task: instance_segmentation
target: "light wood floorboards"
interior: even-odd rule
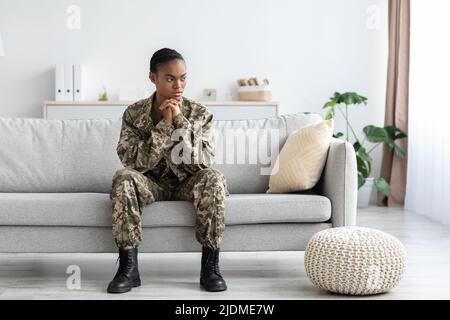
[[[126,294],[116,295],[106,294],[106,287],[116,270],[116,254],[0,254],[0,299],[226,299],[393,299],[450,299],[450,226],[445,226],[404,210],[373,207],[358,211],[358,225],[379,229],[389,233],[400,239],[407,249],[408,259],[407,269],[399,286],[385,294],[366,297],[351,297],[332,294],[314,287],[309,281],[303,267],[304,252],[221,252],[221,269],[229,287],[227,291],[219,293],[209,293],[199,289],[200,253],[140,254],[140,269],[142,286]],[[80,266],[81,275],[81,288],[77,290],[68,290],[66,283],[69,274],[65,272],[70,265]]]

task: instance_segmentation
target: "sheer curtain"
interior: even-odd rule
[[[409,122],[409,138],[408,144],[409,154],[405,208],[441,222],[450,224],[450,40],[450,20],[448,16],[450,12],[450,0],[433,0],[429,1],[413,0],[411,4],[411,28]]]

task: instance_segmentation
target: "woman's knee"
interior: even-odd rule
[[[114,173],[113,180],[122,179],[132,177],[139,173],[139,172],[133,169],[129,168],[122,168],[118,170]]]
[[[141,173],[133,169],[127,168],[123,168],[116,171],[112,179],[112,185],[113,187],[118,184],[122,183],[125,181],[131,182],[134,181],[138,181],[139,175],[141,175]]]
[[[218,181],[220,182],[225,180],[224,174],[215,169],[211,168],[206,168],[196,172],[203,178],[205,178],[212,181]]]

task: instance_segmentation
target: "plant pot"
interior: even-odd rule
[[[369,205],[372,193],[374,183],[374,179],[373,177],[369,177],[368,179],[367,177],[365,184],[358,190],[358,194],[357,207],[360,208],[367,208]]]

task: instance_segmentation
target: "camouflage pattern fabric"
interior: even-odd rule
[[[222,173],[210,167],[214,157],[212,130],[212,114],[202,105],[183,97],[181,113],[174,118],[172,125],[162,118],[155,126],[150,116],[155,96],[155,92],[151,97],[137,102],[126,109],[123,116],[119,141],[117,147],[117,153],[124,167],[116,172],[113,177],[110,198],[112,202],[112,228],[115,241],[118,247],[138,247],[142,239],[142,230],[141,215],[144,207],[156,201],[173,200],[187,200],[192,202],[196,211],[195,238],[203,245],[218,249],[224,233],[225,197],[229,195],[225,178]]]

